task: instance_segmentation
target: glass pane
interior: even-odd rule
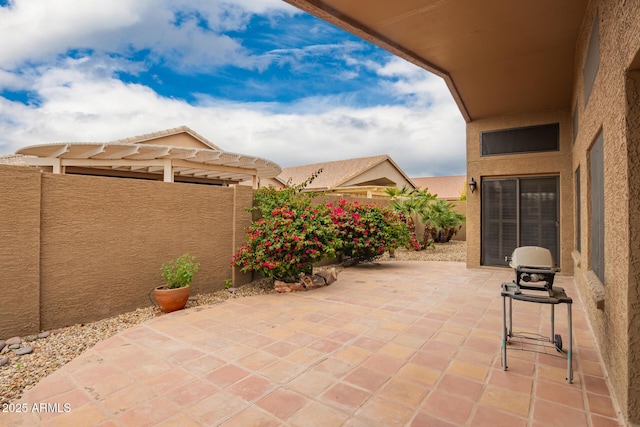
[[[505,266],[504,257],[511,255],[516,246],[517,240],[517,183],[515,179],[507,180],[483,180],[482,185],[482,265],[488,265]]]
[[[544,178],[529,178],[520,180],[520,207],[521,213],[520,246],[538,246],[547,248],[551,251],[555,262],[559,263],[558,240],[558,177],[546,177]]]

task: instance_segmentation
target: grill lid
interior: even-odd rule
[[[550,269],[554,267],[553,257],[549,249],[533,246],[523,246],[515,249],[509,262],[509,266],[515,269],[521,266]]]

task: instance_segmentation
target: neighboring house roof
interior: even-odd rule
[[[179,135],[183,134],[188,135],[200,142],[207,148],[215,150],[223,151],[222,149],[198,133],[186,126],[182,126],[174,128],[155,132],[152,133],[116,140],[109,143],[134,143],[153,144],[153,141],[171,136]],[[187,141],[181,141],[185,146],[189,147],[193,144]],[[172,141],[174,145],[180,144],[180,142],[173,141]]]
[[[419,189],[427,189],[432,194],[437,194],[439,199],[456,200],[460,198],[463,189],[465,185],[466,176],[463,175],[459,176],[449,176],[429,177],[411,178]]]
[[[380,155],[378,156],[357,158],[283,168],[281,173],[277,178],[287,184],[290,180],[292,185],[296,185],[305,181],[315,172],[322,168],[322,173],[306,188],[312,190],[330,190],[341,187],[358,186],[399,186],[406,185],[416,188],[412,181],[388,155]]]
[[[88,173],[92,170],[97,174],[132,176],[144,174],[148,176],[164,175],[164,180],[189,180],[194,182],[206,180],[231,183],[258,178],[275,178],[282,170],[276,163],[261,158],[228,152],[223,150],[186,126],[104,143],[88,142],[71,142],[36,145],[25,147],[16,152],[27,164],[53,167],[54,172],[65,173],[76,167],[76,173]]]

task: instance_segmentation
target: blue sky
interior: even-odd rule
[[[439,78],[345,32],[296,9],[280,0],[114,0],[107,2],[89,2],[81,0],[0,0],[0,124],[0,155],[13,153],[23,146],[64,141],[108,141],[186,125],[227,151],[268,158],[284,167],[388,153],[410,177],[465,174],[465,124],[444,83]]]

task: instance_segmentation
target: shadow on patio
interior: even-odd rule
[[[332,286],[304,293],[250,297],[165,315],[132,328],[102,342],[39,383],[15,404],[58,403],[59,412],[0,415],[2,425],[112,425],[337,426],[619,426],[595,344],[571,277],[556,276],[556,283],[574,298],[574,384],[566,384],[566,359],[557,356],[510,350],[508,372],[500,368],[501,283],[513,279],[511,270],[468,270],[463,263],[427,262],[387,262],[346,269]],[[514,302],[514,329],[530,330],[534,324],[540,333],[548,336],[549,306]],[[566,309],[556,310],[556,331],[567,337]]]

